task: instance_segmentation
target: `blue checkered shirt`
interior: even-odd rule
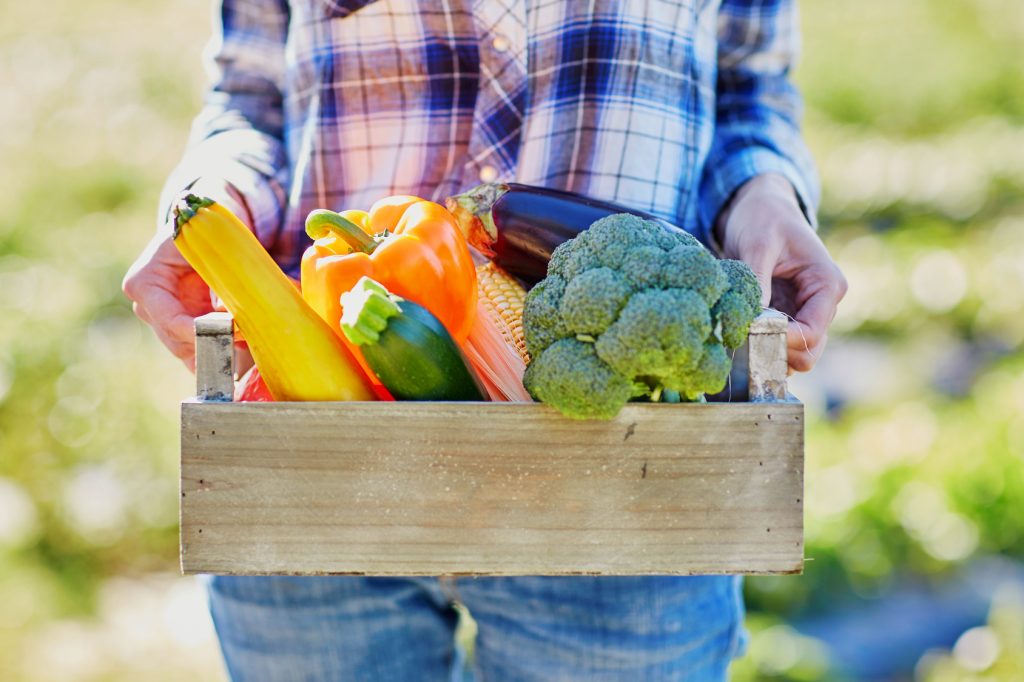
[[[652,212],[691,231],[707,243],[717,213],[741,184],[757,174],[772,172],[789,178],[812,221],[818,193],[812,162],[799,134],[800,98],[788,78],[799,43],[796,0],[441,0],[433,3],[408,0],[222,0],[217,3],[215,33],[208,50],[212,83],[186,155],[167,183],[163,204],[196,177],[211,176],[229,181],[244,197],[253,229],[283,267],[294,274],[305,245],[304,218],[312,208],[367,208],[377,199],[390,194],[409,194],[440,199],[486,180],[506,180],[570,190]]]

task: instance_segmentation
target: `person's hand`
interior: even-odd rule
[[[209,288],[181,255],[173,241],[173,227],[169,221],[160,228],[129,269],[122,283],[122,290],[133,303],[133,311],[143,321],[150,325],[162,343],[191,370],[195,370],[195,345],[194,328],[195,318],[214,310],[215,303]],[[192,191],[223,203],[243,220],[248,216],[244,205],[232,187],[218,181],[201,181],[193,185]]]
[[[806,220],[792,187],[781,175],[763,175],[754,178],[742,186],[719,217],[715,230],[725,257],[742,260],[752,268],[762,287],[762,306],[770,306],[790,316],[787,338],[790,371],[809,371],[820,357],[826,343],[828,328],[835,315],[838,304],[847,291],[847,282],[816,233]]]

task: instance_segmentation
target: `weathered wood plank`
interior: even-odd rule
[[[767,309],[752,322],[748,338],[748,362],[749,382],[748,386],[749,400],[753,402],[783,401],[787,400],[788,355],[786,334],[788,325],[787,318],[781,312]]]
[[[196,319],[195,325],[196,341],[196,365],[197,399],[211,401],[232,401],[234,389],[233,346],[233,321],[231,315],[225,312],[213,312]]]
[[[567,420],[543,405],[498,403],[245,403],[185,402],[182,407],[182,568],[186,573],[269,574],[361,573],[378,575],[445,574],[609,574],[792,573],[802,568],[803,408],[799,402],[690,405],[630,405],[612,422]]]

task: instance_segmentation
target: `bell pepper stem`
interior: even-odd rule
[[[379,243],[357,225],[336,212],[325,209],[316,209],[309,213],[305,223],[305,231],[310,238],[316,240],[326,236],[330,233],[340,238],[354,250],[371,254]]]
[[[349,292],[341,295],[340,299],[343,309],[340,325],[342,331],[351,343],[360,346],[376,343],[388,325],[388,320],[402,312],[398,303],[401,299],[389,293],[384,286],[364,275]]]

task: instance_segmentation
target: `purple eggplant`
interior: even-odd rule
[[[682,231],[678,227],[642,211],[564,191],[512,183],[488,183],[447,199],[446,206],[455,216],[461,230],[471,245],[506,270],[531,284],[545,277],[548,260],[554,248],[584,231],[596,220],[613,214],[628,213],[659,222],[669,231]]]

